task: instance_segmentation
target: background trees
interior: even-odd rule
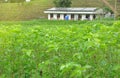
[[[70,7],[72,3],[71,0],[54,0],[54,3],[56,7]]]

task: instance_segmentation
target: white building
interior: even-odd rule
[[[51,9],[47,9],[47,10],[43,12],[47,14],[48,14],[48,20],[65,20],[65,17],[68,16],[69,17],[68,20],[92,20],[98,17],[98,16],[102,16],[104,14],[102,9],[94,8],[52,8]]]

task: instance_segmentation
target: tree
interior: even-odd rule
[[[108,13],[109,12],[113,14],[114,13],[109,7],[105,7],[103,8],[104,12]]]
[[[70,7],[72,3],[71,0],[54,0],[54,3],[56,7]]]

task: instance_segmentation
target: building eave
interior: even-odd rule
[[[72,12],[60,11],[44,11],[44,13],[51,14],[101,14],[103,13],[93,12]]]

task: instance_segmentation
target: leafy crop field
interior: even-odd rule
[[[32,20],[34,21],[13,22],[0,22],[0,78],[119,78],[120,76],[120,21],[101,21],[103,20],[88,22],[90,21],[58,21],[36,20]]]

